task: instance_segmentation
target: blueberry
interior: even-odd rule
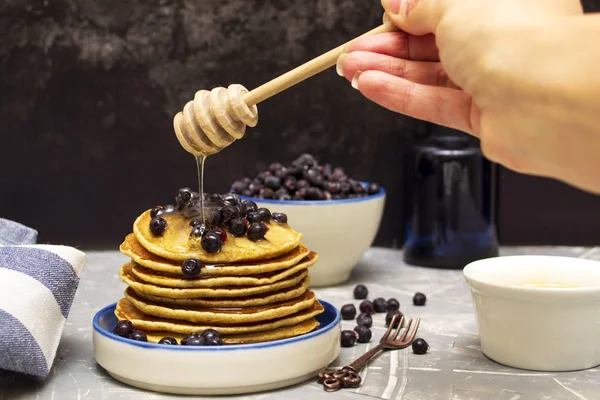
[[[373,195],[379,193],[381,189],[378,183],[371,183],[368,187],[368,193],[369,195]]]
[[[375,311],[375,312],[380,313],[386,312],[387,310],[387,303],[385,299],[381,298],[377,298],[373,300],[373,304]]]
[[[163,338],[159,340],[158,344],[172,345],[176,345],[178,344],[176,339],[171,337],[163,337]]]
[[[159,215],[159,214],[163,212],[164,208],[163,206],[155,206],[151,211],[150,215],[152,219]]]
[[[291,166],[287,168],[288,177],[292,177],[297,178],[297,179],[301,177],[303,173],[303,167],[300,167],[302,166],[292,164]]]
[[[357,325],[354,329],[358,336],[357,341],[360,343],[367,343],[371,340],[372,336],[372,332],[371,331],[367,326],[361,325]]]
[[[129,338],[133,340],[138,341],[147,342],[147,336],[142,332],[138,330],[134,330],[130,335]]]
[[[341,333],[341,346],[344,347],[350,347],[354,346],[357,338],[356,336],[357,336],[355,332],[350,330],[343,330]]]
[[[161,236],[167,228],[167,224],[166,220],[159,216],[155,218],[153,218],[150,222],[149,226],[151,233],[155,236]]]
[[[281,179],[275,176],[267,176],[264,183],[266,188],[268,188],[274,191],[277,190],[281,187]]]
[[[209,222],[211,226],[218,226],[222,224],[223,220],[221,210],[216,209],[218,210],[211,210],[210,213],[209,218]]]
[[[286,189],[292,192],[296,190],[297,188],[297,184],[296,186],[297,179],[293,176],[288,176],[284,181],[283,185],[285,189]]]
[[[248,183],[243,181],[237,181],[233,183],[231,187],[232,191],[238,194],[240,194],[245,190],[248,188]]]
[[[246,217],[246,218],[250,223],[261,222],[260,213],[257,211],[253,211],[255,212],[249,212]]]
[[[354,186],[354,193],[359,194],[364,194],[366,193],[366,189],[365,188],[362,184],[358,183]]]
[[[135,329],[131,321],[127,320],[120,320],[116,325],[113,332],[115,334],[122,337],[128,337]]]
[[[357,318],[355,322],[359,325],[363,325],[369,328],[371,327],[373,322],[371,314],[362,312]]]
[[[308,200],[320,200],[324,199],[324,195],[323,191],[316,187],[308,187],[307,190],[305,198]]]
[[[359,310],[363,313],[367,313],[372,315],[375,314],[375,311],[373,303],[369,300],[365,300],[361,302],[359,306]]]
[[[257,241],[263,239],[266,233],[266,227],[263,223],[259,222],[253,222],[248,229],[247,234],[248,238],[252,241]]]
[[[214,329],[210,328],[205,330],[201,333],[202,337],[207,341],[208,341],[214,338],[220,338],[220,335],[218,331]]]
[[[351,320],[355,318],[357,312],[355,306],[352,304],[347,304],[343,306],[342,307],[340,311],[343,320]]]
[[[285,193],[278,197],[278,201],[279,200],[287,201],[292,200],[292,196],[289,194]]]
[[[258,195],[258,194],[262,188],[263,190],[263,185],[260,183],[252,182],[248,187],[248,191],[249,189],[252,193],[252,196]]]
[[[200,335],[199,333],[195,332],[194,332],[185,337],[181,340],[181,345],[187,345],[188,341],[193,338],[199,337]]]
[[[296,182],[296,189],[299,190],[305,188],[309,188],[310,186],[309,182],[303,179],[301,179]]]
[[[191,231],[190,236],[194,237],[199,238],[203,236],[206,230],[206,227],[202,225],[196,225],[198,226],[194,226]]]
[[[221,211],[222,221],[226,223],[235,218],[238,218],[240,215],[240,213],[236,206],[229,205],[222,208]]]
[[[185,260],[182,264],[182,273],[186,276],[190,277],[194,277],[198,276],[201,270],[201,263],[199,259],[195,258],[190,258]]]
[[[355,286],[354,291],[354,298],[357,299],[366,299],[368,295],[368,290],[366,286],[362,284],[359,284]]]
[[[340,185],[340,190],[342,194],[347,194],[350,192],[351,186],[350,184],[346,182],[342,182]]]
[[[413,297],[413,305],[417,306],[421,306],[425,305],[426,301],[426,297],[423,293],[417,292]]]
[[[176,201],[177,209],[180,210],[187,206],[190,201],[194,198],[194,192],[190,191],[192,190],[188,188],[183,188],[181,189],[180,189],[176,197]]]
[[[282,196],[287,196],[289,195],[287,190],[285,188],[281,188],[277,190],[276,190],[275,194],[275,198],[277,199],[281,199]]]
[[[316,187],[322,187],[324,181],[323,176],[319,170],[312,168],[307,171],[306,178],[306,180],[312,185]]]
[[[241,191],[241,195],[247,197],[251,197],[253,196],[253,192],[249,189],[243,189],[245,190]]]
[[[260,172],[256,177],[256,180],[262,183],[264,183],[267,177],[271,175],[271,172],[269,171],[262,171],[264,172]]]
[[[237,237],[241,237],[245,235],[247,230],[246,222],[241,218],[235,218],[230,221],[229,225],[229,229],[232,234]]]
[[[288,219],[286,214],[282,213],[273,213],[272,216],[273,221],[280,223],[287,223]]]
[[[259,198],[266,199],[273,199],[275,196],[275,194],[273,190],[269,188],[264,188],[260,190],[259,194]]]
[[[338,182],[328,182],[326,185],[326,190],[333,195],[335,194],[339,194],[341,191],[341,184]]]
[[[390,311],[394,311],[399,310],[400,306],[400,304],[397,299],[393,298],[389,298],[387,302],[387,310]]]
[[[275,172],[274,171],[274,175],[280,179],[283,180],[287,177],[289,173],[287,168],[283,167]]]
[[[218,252],[221,248],[223,244],[220,236],[216,233],[212,231],[208,231],[203,235],[201,242],[202,247],[206,252],[210,253],[214,253]]]
[[[218,346],[223,345],[223,341],[222,341],[221,337],[214,337],[206,341],[206,344],[210,346]]]
[[[392,310],[394,311],[388,311],[385,318],[385,323],[386,327],[389,326],[393,318],[396,316],[396,318],[392,327],[393,328],[397,328],[403,316],[401,312],[397,310]],[[404,326],[404,321],[403,324]]]
[[[232,193],[228,193],[224,195],[223,195],[222,199],[225,204],[229,206],[236,206],[241,204],[241,200],[239,196],[236,194]]]
[[[332,173],[333,169],[331,165],[329,164],[325,164],[319,167],[320,172],[324,174],[325,176],[329,176]]]
[[[280,170],[284,168],[282,164],[277,162],[273,162],[269,167],[269,171],[272,173],[275,173]]]
[[[412,345],[412,349],[415,354],[417,354],[421,355],[427,353],[429,346],[427,342],[422,338],[418,338],[413,341]]]
[[[266,208],[258,208],[257,212],[258,212],[260,220],[260,221],[265,222],[270,222],[272,216],[270,210],[269,210]]]
[[[202,346],[206,345],[206,340],[201,336],[193,336],[191,337],[190,337],[186,340],[185,345],[190,346]],[[184,345],[183,341],[182,340],[182,345]]]
[[[214,231],[220,237],[222,242],[225,243],[227,240],[227,235],[225,231],[221,228],[219,227],[217,227],[213,229],[213,233]]]
[[[202,222],[200,218],[194,218],[196,219],[192,219],[189,224],[190,227],[195,227],[201,225]]]
[[[311,167],[317,164],[317,162],[315,158],[310,154],[306,153],[304,153],[293,162],[294,165],[297,165],[303,167]]]
[[[242,202],[242,206],[244,209],[246,214],[247,214],[253,211],[256,211],[258,208],[256,203],[250,200],[245,200]]]

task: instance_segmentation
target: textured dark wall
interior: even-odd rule
[[[198,90],[240,82],[250,89],[377,25],[381,20],[380,0],[315,0],[299,1],[269,0],[0,0],[0,183],[0,216],[17,220],[40,230],[40,240],[92,247],[116,247],[139,212],[158,203],[168,202],[179,187],[195,185],[194,159],[180,148],[171,126],[172,117]],[[231,181],[276,161],[288,162],[303,152],[310,152],[327,161],[342,166],[357,179],[378,181],[389,191],[386,213],[376,244],[389,245],[402,242],[401,154],[417,136],[427,133],[428,125],[387,111],[363,99],[331,69],[259,105],[260,122],[245,138],[207,161],[207,190],[225,191]],[[501,234],[509,240],[514,237],[514,204],[501,200]],[[558,184],[560,196],[570,196],[574,190]],[[513,191],[510,174],[501,187]],[[600,1],[587,1],[589,9],[598,8]],[[587,202],[598,209],[600,202],[594,197]],[[562,204],[567,211],[577,208],[577,204]],[[536,240],[536,231],[531,231],[525,240]],[[532,203],[526,216],[538,210]]]

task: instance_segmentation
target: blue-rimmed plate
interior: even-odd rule
[[[114,312],[115,304],[105,307],[96,314],[93,320],[93,338],[95,359],[114,378],[128,385],[154,391],[182,394],[235,394],[256,392],[284,387],[310,379],[327,366],[338,356],[340,349],[340,313],[332,304],[322,301],[325,311],[316,317],[320,324],[316,330],[303,335],[287,339],[255,344],[196,347],[161,345],[130,340],[114,335],[112,331],[117,322]]]

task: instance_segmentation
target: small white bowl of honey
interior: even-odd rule
[[[501,364],[517,368],[540,371],[568,371],[585,369],[600,365],[600,262],[591,260],[567,257],[536,255],[500,257],[485,259],[468,264],[463,271],[470,288],[477,319],[482,350],[487,357]]]

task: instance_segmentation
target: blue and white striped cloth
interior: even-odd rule
[[[0,369],[14,371],[42,378],[47,377],[55,357],[60,338],[79,283],[79,276],[85,263],[85,254],[73,247],[49,245],[36,245],[37,231],[12,221],[0,218]]]

